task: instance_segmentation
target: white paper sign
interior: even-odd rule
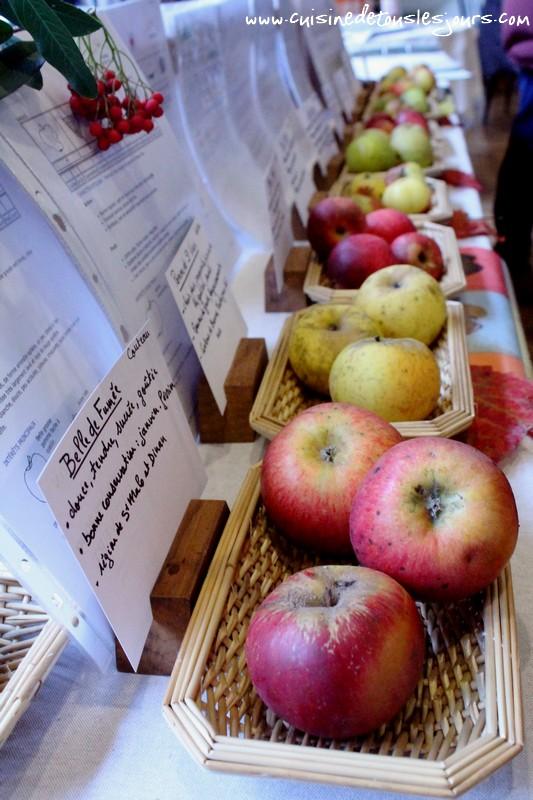
[[[160,352],[155,335],[147,324],[130,343],[118,361],[89,397],[54,451],[39,479],[39,485],[133,667],[137,667],[152,620],[149,597],[190,498],[200,496],[206,481],[205,472],[168,370]]]
[[[281,73],[277,29],[271,25],[254,27],[254,76],[256,89],[265,125],[271,131],[283,169],[289,181],[292,198],[305,225],[307,221],[309,201],[315,190],[312,175],[316,157],[314,146],[307,136],[289,94]],[[274,14],[272,0],[253,0],[253,10],[255,15],[270,16]]]
[[[282,70],[306,133],[315,146],[318,161],[322,168],[326,168],[329,161],[339,150],[333,133],[334,125],[332,114],[322,104],[310,81],[307,49],[300,26],[286,22],[279,29],[281,36],[279,53],[282,63]],[[283,16],[285,20],[291,19],[294,9],[291,0],[279,0],[277,13]]]
[[[169,285],[220,411],[224,413],[226,402],[224,384],[240,339],[246,335],[246,326],[229,286],[221,264],[199,221],[195,219],[167,273]]]
[[[240,138],[259,168],[266,193],[272,240],[273,261],[278,290],[282,288],[284,267],[293,242],[291,214],[292,208],[292,195],[286,174],[283,170],[275,147],[274,138],[262,117],[252,78],[252,27],[245,24],[245,18],[248,11],[248,0],[229,0],[218,6],[218,23],[222,46],[223,70],[229,110]]]
[[[223,259],[225,268],[230,272],[239,259],[241,252],[235,233],[225,219],[209,193],[209,187],[204,185],[186,141],[181,110],[178,101],[178,84],[171,59],[162,18],[160,0],[130,0],[111,6],[101,15],[106,23],[111,22],[121,37],[126,42],[147,80],[149,85],[164,94],[165,117],[172,128],[177,140],[182,160],[187,160],[187,181],[201,202],[204,222]]]
[[[230,114],[227,100],[216,4],[180,2],[162,5],[167,34],[174,50],[179,82],[179,97],[188,145],[204,178],[208,183],[221,211],[235,228],[242,231],[263,249],[270,246],[270,226],[264,185],[261,174],[246,148],[242,147]]]
[[[6,138],[6,161],[18,176],[18,161],[24,160],[33,181],[24,185],[44,208],[49,194],[93,256],[93,269],[83,274],[104,307],[124,343],[150,318],[187,414],[193,420],[195,388],[200,371],[197,359],[167,286],[165,273],[192,219],[201,214],[201,206],[190,181],[186,161],[164,116],[160,118],[151,133],[128,136],[105,152],[99,151],[86,126],[73,116],[68,105],[69,94],[64,77],[46,64],[43,68],[44,87],[40,92],[24,87],[3,100],[0,106],[0,135]]]
[[[86,398],[120,355],[121,345],[106,317],[42,213],[5,167],[0,164],[0,372],[0,553],[12,570],[53,617],[69,631],[103,670],[114,655],[114,643],[108,623],[86,579],[57,526],[36,482],[44,464]]]

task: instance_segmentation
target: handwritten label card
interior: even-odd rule
[[[224,383],[233,360],[240,339],[247,334],[246,326],[236,302],[229,288],[226,276],[212,245],[198,220],[194,220],[166,274],[168,282],[221,414],[225,411],[226,402]]]
[[[130,343],[126,350],[88,399],[59,443],[37,481],[133,667],[137,667],[152,619],[149,596],[190,499],[200,496],[206,481],[203,465],[156,338],[148,323]]]

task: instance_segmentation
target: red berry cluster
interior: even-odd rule
[[[94,99],[83,97],[69,87],[71,94],[69,103],[73,113],[90,121],[89,133],[96,138],[99,149],[103,151],[122,140],[124,135],[139,133],[143,131],[149,133],[155,127],[152,118],[161,117],[164,112],[162,106],[165,97],[158,91],[143,100],[126,93],[122,100],[115,94],[124,87],[113,70],[106,70],[97,82],[98,96]]]

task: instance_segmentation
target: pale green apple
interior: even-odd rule
[[[386,207],[393,208],[407,214],[418,214],[426,212],[431,208],[432,200],[432,194],[431,189],[427,182],[417,177],[403,177],[392,182],[386,189],[382,197],[382,204]]]
[[[401,100],[403,104],[421,113],[427,113],[430,109],[426,94],[419,86],[412,86],[405,91],[401,96]]]
[[[429,167],[433,162],[433,153],[430,138],[426,131],[420,125],[404,123],[395,127],[391,134],[390,143],[399,155],[402,161],[407,162],[413,162],[423,167]]]
[[[366,278],[361,286],[357,296],[358,307],[381,326],[384,336],[417,339],[428,345],[435,340],[443,328],[447,314],[445,297],[437,281],[422,269],[409,265],[393,265],[379,270]]]
[[[420,64],[413,68],[410,73],[410,77],[414,80],[415,84],[427,94],[436,86],[436,81],[435,76],[431,69],[426,64]]]
[[[390,69],[382,78],[379,83],[380,90],[387,89],[399,80],[407,76],[407,70],[402,66],[398,66]]]
[[[327,396],[328,392],[329,374],[332,364],[339,352],[348,344],[364,337],[378,335],[382,332],[379,324],[373,321],[354,304],[331,303],[314,305],[297,314],[291,330],[288,353],[291,366],[300,380],[316,392]]]
[[[386,338],[376,337],[361,340],[351,344],[342,350],[333,363],[330,374],[329,388],[332,399],[337,402],[347,402],[375,413],[389,422],[423,420],[435,409],[440,393],[440,372],[435,356],[426,345],[413,338]]]
[[[398,162],[398,158],[390,143],[390,138],[387,133],[379,129],[372,128],[364,131],[353,140],[346,149],[346,162],[349,172],[370,172],[385,171]]]

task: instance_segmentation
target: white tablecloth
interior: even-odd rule
[[[237,800],[253,798],[257,800],[342,800],[355,796],[364,800],[394,797],[390,795],[283,780],[220,775],[204,770],[193,761],[163,720],[160,705],[169,679],[112,673],[102,676],[74,646],[70,644],[0,753],[0,800],[172,800]],[[530,577],[533,572],[533,452],[524,444],[505,467],[517,496],[522,530],[512,565],[516,597],[524,705],[527,732],[525,751],[466,796],[474,800],[526,800],[533,795],[533,748],[529,731],[533,732],[533,664],[530,646],[533,640],[533,584]],[[255,444],[202,446],[202,453],[210,475],[205,497],[225,498],[231,506],[247,468],[261,457],[263,444],[260,439]],[[253,258],[241,273],[235,287],[252,335],[266,336],[271,347],[286,315],[264,315],[257,289],[262,283],[263,258]],[[461,132],[457,129],[447,132],[454,151],[453,165],[466,170],[471,168]],[[453,205],[465,207],[474,217],[480,214],[479,198],[473,190],[462,189],[453,191]],[[480,237],[467,243],[489,246],[487,240]]]

